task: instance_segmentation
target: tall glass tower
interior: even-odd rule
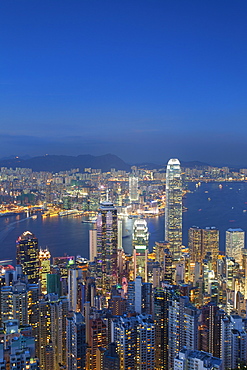
[[[178,261],[181,255],[182,235],[182,184],[180,163],[178,159],[169,159],[166,172],[166,197],[165,220],[165,240],[169,242],[171,251],[174,259]]]
[[[97,219],[97,288],[101,291],[103,296],[108,297],[110,296],[111,289],[112,285],[116,285],[118,281],[117,258],[118,236],[118,225],[117,210],[111,202],[103,202],[100,206]]]
[[[16,260],[17,264],[21,265],[23,273],[27,276],[28,282],[30,284],[37,284],[39,280],[39,263],[38,252],[39,254],[38,247],[38,241],[34,234],[28,231],[26,231],[17,239],[16,244]]]

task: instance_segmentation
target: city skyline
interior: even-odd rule
[[[108,1],[59,1],[59,7],[55,1],[19,2],[14,0],[0,3],[1,35],[0,119],[2,124],[0,132],[1,142],[0,157],[12,155],[23,155],[66,154],[70,155],[87,154],[99,155],[111,152],[130,162],[162,162],[162,158],[182,158],[186,161],[195,160],[206,162],[228,163],[232,165],[242,165],[246,154],[246,47],[246,1],[236,3],[223,1],[200,3],[192,1],[137,1],[133,3]]]

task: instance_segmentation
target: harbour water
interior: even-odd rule
[[[225,231],[229,228],[235,228],[239,227],[247,232],[247,183],[222,183],[222,187],[219,187],[219,183],[203,183],[198,187],[193,183],[189,183],[188,188],[191,192],[187,194],[184,200],[184,205],[187,209],[183,214],[183,244],[187,245],[188,228],[195,225],[201,227],[214,226],[220,229],[220,249],[224,251],[225,237]],[[13,259],[15,262],[15,241],[24,231],[28,230],[34,233],[38,239],[41,247],[48,247],[53,256],[61,256],[66,253],[70,255],[80,255],[88,258],[89,229],[92,225],[81,222],[81,217],[60,217],[42,218],[39,213],[37,219],[27,218],[23,215],[4,217],[0,217],[0,260],[5,259]],[[149,241],[149,249],[151,250],[155,241],[159,241],[164,240],[164,216],[147,219],[150,236]],[[132,253],[132,246],[131,236],[127,236],[131,233],[134,219],[125,219],[123,222],[123,233],[126,237],[122,239],[125,252]]]

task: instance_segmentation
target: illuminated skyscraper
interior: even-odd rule
[[[118,229],[117,210],[111,202],[103,202],[100,207],[97,219],[97,277],[96,275],[97,283],[97,287],[104,297],[110,297],[111,287],[112,285],[116,285],[118,281],[117,266],[117,259],[118,237]]]
[[[137,201],[139,197],[138,190],[138,178],[133,176],[130,176],[129,179],[129,195],[130,201]]]
[[[191,260],[193,263],[197,262],[201,264],[207,253],[210,253],[212,258],[212,269],[216,272],[216,268],[217,260],[219,252],[219,230],[214,227],[207,227],[203,229],[198,227],[194,226],[189,229],[188,237]]]
[[[182,233],[182,184],[180,163],[178,159],[170,159],[167,166],[166,175],[166,197],[165,220],[165,240],[170,243],[170,249],[173,255],[173,258],[177,260],[181,257]]]
[[[23,273],[27,276],[28,282],[30,284],[37,284],[39,280],[39,270],[38,243],[38,239],[30,231],[26,231],[18,238],[16,243],[17,251],[16,260],[18,265],[21,265]]]
[[[147,264],[148,244],[148,240],[149,236],[147,224],[146,220],[142,219],[138,219],[134,221],[133,230],[133,245],[134,249],[133,253],[134,261],[134,277],[141,276],[146,283],[147,281]]]
[[[46,249],[42,249],[42,247],[39,252],[40,271],[41,290],[41,291],[43,294],[47,294],[47,274],[50,274],[50,260],[51,256],[49,251],[46,247]]]
[[[242,250],[244,249],[245,245],[245,234],[243,230],[239,228],[235,229],[229,228],[226,232],[226,255],[229,257],[233,257],[237,263],[241,266],[242,264]]]

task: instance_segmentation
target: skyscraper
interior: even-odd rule
[[[244,249],[245,245],[245,233],[242,229],[238,228],[234,229],[230,228],[226,231],[226,255],[229,257],[233,257],[238,264],[239,262],[239,265],[242,265],[242,250]]]
[[[138,190],[138,177],[131,175],[129,178],[129,197],[131,202],[133,201],[137,201],[139,197]]]
[[[134,249],[133,253],[134,263],[134,277],[141,276],[146,283],[147,281],[147,264],[148,244],[148,240],[149,236],[147,224],[146,220],[142,219],[138,219],[134,221],[133,230],[133,245]]]
[[[207,227],[203,229],[196,226],[194,226],[189,229],[188,238],[190,252],[191,258],[191,262],[195,263],[196,262],[201,263],[205,257],[207,253],[210,253],[212,257],[212,267],[216,274],[216,265],[219,252],[219,230],[214,227]]]
[[[111,202],[103,202],[100,207],[97,219],[97,277],[96,275],[97,283],[97,287],[100,291],[104,297],[109,298],[110,296],[111,286],[116,284],[118,279],[117,268],[117,259],[118,237],[118,229],[117,210]]]
[[[42,293],[45,294],[47,293],[47,274],[50,274],[50,260],[51,256],[49,251],[46,247],[46,249],[42,249],[42,247],[39,252],[40,271],[41,290]]]
[[[39,258],[38,243],[38,239],[29,231],[25,231],[17,240],[16,245],[17,249],[16,260],[18,265],[21,265],[23,273],[27,276],[28,282],[30,284],[37,284],[39,280]]]
[[[182,235],[182,184],[180,163],[178,159],[169,159],[166,172],[166,197],[165,220],[165,240],[170,243],[170,249],[173,255],[173,259],[179,260],[181,255]]]

